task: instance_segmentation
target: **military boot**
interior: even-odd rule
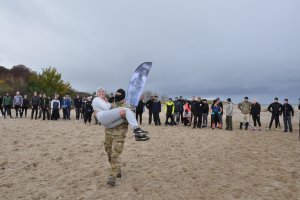
[[[107,185],[109,185],[113,187],[114,186],[115,186],[116,179],[114,177],[110,176],[109,176],[107,181]]]
[[[121,178],[122,176],[120,167],[119,170],[117,174],[117,178]]]
[[[248,130],[249,123],[247,121],[245,125],[245,130]]]

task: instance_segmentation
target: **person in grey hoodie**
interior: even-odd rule
[[[13,101],[13,106],[15,109],[16,114],[16,118],[18,118],[18,113],[20,114],[20,118],[22,118],[22,111],[21,109],[23,105],[23,97],[21,96],[19,91],[17,91],[16,93],[16,97],[15,95]]]
[[[245,124],[245,130],[247,130],[249,125],[249,121],[250,117],[251,109],[252,104],[248,101],[248,97],[246,96],[244,99],[244,101],[238,104],[238,108],[240,109],[242,113],[241,112],[240,128],[241,130],[244,122]]]
[[[232,125],[233,108],[233,105],[231,101],[231,98],[228,98],[227,100],[227,104],[225,108],[226,112],[226,130],[232,131],[233,130]]]

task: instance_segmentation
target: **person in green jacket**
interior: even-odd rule
[[[3,104],[4,110],[3,114],[4,118],[6,118],[6,114],[10,116],[10,118],[12,118],[11,114],[12,98],[9,94],[10,93],[6,93],[6,96],[3,97],[2,106]]]

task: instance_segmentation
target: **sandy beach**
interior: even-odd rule
[[[72,110],[72,120],[47,121],[32,120],[28,117],[21,119],[8,119],[0,118],[0,199],[7,200],[21,199],[36,200],[44,199],[55,200],[87,200],[92,199],[106,200],[111,199],[180,200],[184,199],[189,200],[228,200],[234,199],[253,200],[269,200],[300,199],[300,143],[298,139],[299,129],[299,111],[295,108],[295,115],[293,119],[294,133],[282,133],[283,124],[281,116],[281,129],[277,131],[265,131],[270,119],[270,113],[262,112],[262,131],[238,130],[238,112],[236,109],[233,117],[234,123],[234,131],[204,129],[194,129],[181,125],[171,127],[148,125],[148,112],[144,113],[142,127],[150,132],[151,140],[144,142],[134,141],[131,127],[128,131],[122,157],[122,168],[123,176],[117,182],[115,187],[106,186],[109,165],[103,143],[104,139],[104,127],[95,124],[85,125],[82,120],[77,124]],[[162,112],[161,119],[163,123],[165,118]]]

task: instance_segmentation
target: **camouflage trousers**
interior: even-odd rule
[[[116,178],[118,173],[121,169],[121,162],[120,155],[122,152],[124,146],[124,142],[128,128],[128,123],[124,123],[114,128],[106,128],[105,131],[105,139],[104,143],[105,151],[107,152],[108,160],[110,163],[111,167],[110,172],[110,176]]]

